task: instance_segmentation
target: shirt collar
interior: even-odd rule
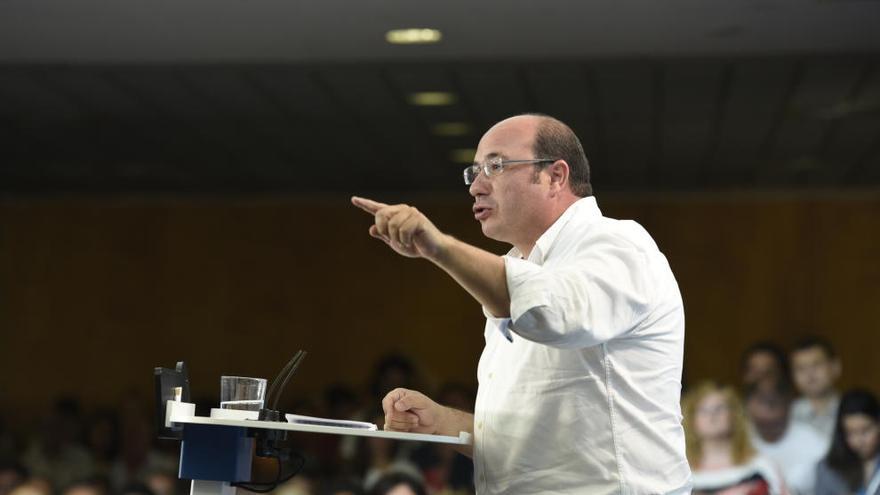
[[[591,196],[579,199],[567,208],[559,218],[540,236],[530,254],[528,260],[538,264],[543,264],[545,258],[551,247],[561,231],[571,218],[577,215],[582,218],[585,222],[590,223],[595,219],[600,218],[602,214],[597,204],[595,197]],[[522,258],[522,253],[515,247],[510,250],[508,255]]]

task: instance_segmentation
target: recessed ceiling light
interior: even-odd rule
[[[476,149],[470,148],[466,148],[462,149],[455,149],[451,150],[449,156],[452,161],[456,163],[472,164],[476,154]]]
[[[385,36],[387,42],[394,44],[428,44],[440,42],[442,38],[442,34],[439,30],[424,28],[412,28],[408,29],[397,29],[388,31]]]
[[[432,126],[431,131],[434,135],[449,137],[468,135],[471,131],[471,126],[465,122],[441,122]]]
[[[452,93],[446,92],[418,92],[414,93],[409,93],[408,100],[410,104],[421,106],[444,106],[453,104],[456,100],[456,96]]]

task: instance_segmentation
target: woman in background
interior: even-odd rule
[[[732,388],[705,381],[685,395],[682,406],[686,439],[686,453],[693,472],[694,486],[694,495],[704,494],[733,495],[787,495],[788,491],[777,468],[770,461],[756,453],[749,440],[747,421],[742,403]]]
[[[829,453],[817,469],[816,495],[836,495],[845,494],[868,495],[880,495],[880,430],[880,406],[876,397],[866,390],[853,390],[846,393],[841,399],[831,446]]]

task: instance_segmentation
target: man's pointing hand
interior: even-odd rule
[[[414,207],[405,204],[389,205],[368,199],[354,196],[351,200],[352,204],[374,216],[374,223],[369,230],[370,235],[382,240],[398,253],[404,256],[415,258],[419,257],[434,260],[441,254],[448,240],[446,235],[439,231],[427,217]]]

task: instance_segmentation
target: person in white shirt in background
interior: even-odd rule
[[[825,339],[815,336],[810,336],[802,339],[796,343],[790,354],[793,381],[801,397],[794,401],[792,408],[792,420],[812,427],[826,439],[829,445],[834,434],[834,428],[840,397],[834,385],[841,375],[841,363],[831,343]]]
[[[785,495],[789,493],[779,469],[773,462],[757,453],[750,440],[748,423],[742,403],[733,388],[712,382],[704,382],[690,389],[682,401],[682,407],[687,445],[687,456],[693,472],[694,495],[712,494],[723,495],[750,495],[754,494]]]
[[[780,466],[786,483],[792,493],[803,495],[812,495],[814,491],[816,466],[827,450],[827,441],[811,427],[790,420],[790,409],[792,397],[790,386],[785,380],[764,380],[750,386],[746,393],[746,410],[752,425],[751,439],[754,446],[762,455],[770,459]]]
[[[427,259],[445,271],[481,304],[487,319],[484,331],[486,343],[477,371],[479,387],[474,415],[442,406],[416,390],[392,389],[383,400],[386,429],[458,436],[460,430],[474,434],[474,446],[462,450],[474,458],[477,494],[534,494],[540,493],[627,494],[690,493],[690,470],[686,459],[679,401],[680,397],[684,331],[683,307],[679,290],[668,263],[646,231],[635,222],[606,219],[599,210],[589,180],[589,166],[580,142],[568,126],[545,115],[521,115],[497,123],[480,140],[473,166],[465,169],[465,183],[470,186],[474,215],[486,236],[514,246],[505,257],[466,244],[442,232],[423,214],[409,205],[390,205],[354,196],[352,203],[374,216],[369,233],[403,256]]]

